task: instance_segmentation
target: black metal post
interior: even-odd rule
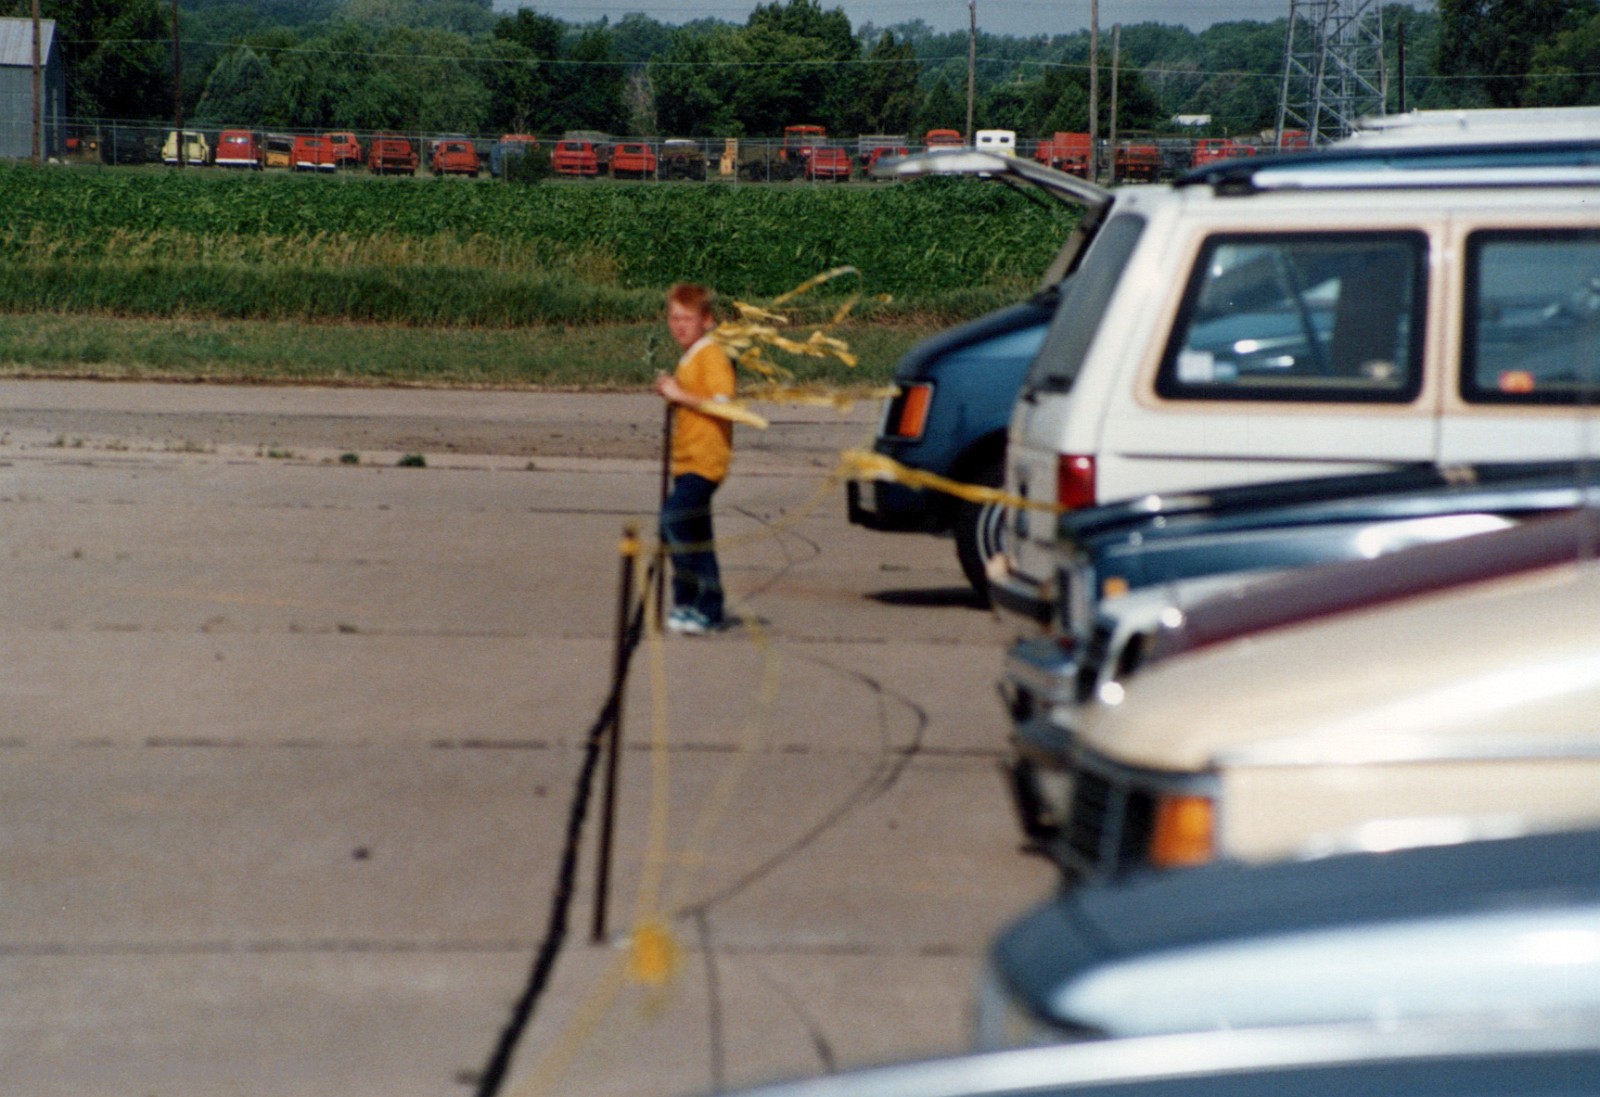
[[[635,521],[625,524],[620,550],[621,558],[612,683],[618,701],[604,738],[607,757],[601,814],[601,829],[591,939],[594,944],[602,943],[606,937],[610,873],[613,842],[616,792],[622,743],[623,708],[628,647],[628,622],[634,597],[634,573],[640,549],[639,528]]]

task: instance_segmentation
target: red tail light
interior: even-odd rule
[[[1094,505],[1096,501],[1095,461],[1092,456],[1061,455],[1058,460],[1056,503],[1063,508],[1072,509]]]

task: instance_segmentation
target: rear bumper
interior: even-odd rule
[[[1054,593],[1046,584],[1037,583],[1023,577],[1008,572],[998,577],[990,577],[990,598],[994,607],[1010,617],[1038,627],[1046,626],[1052,621]]]
[[[873,481],[864,482],[851,480],[846,483],[848,519],[851,524],[881,532],[915,532],[935,534],[949,531],[950,522],[946,509],[938,502],[934,494],[891,482]]]

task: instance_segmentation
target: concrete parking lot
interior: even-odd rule
[[[547,921],[583,741],[609,685],[622,525],[654,511],[661,411],[648,396],[0,382],[0,550],[7,596],[0,604],[0,1075],[6,1092],[44,1097],[469,1094],[522,989]],[[774,409],[770,432],[740,431],[734,476],[718,498],[724,567],[742,625],[722,635],[641,647],[629,683],[609,939],[589,941],[595,828],[590,818],[567,946],[518,1052],[505,1093],[676,1095],[962,1048],[974,974],[991,931],[1051,887],[1049,868],[1020,851],[997,771],[1005,726],[993,691],[1006,629],[967,597],[948,542],[861,532],[846,525],[841,490],[824,483],[839,450],[868,438],[875,408],[847,413]],[[629,927],[658,919],[681,952],[658,984],[627,972]]]

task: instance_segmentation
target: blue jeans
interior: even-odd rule
[[[722,622],[724,613],[724,597],[714,543],[711,500],[719,484],[696,474],[686,473],[674,478],[671,492],[663,508],[661,518],[661,536],[673,558],[673,599],[676,607],[696,609],[714,624]]]

